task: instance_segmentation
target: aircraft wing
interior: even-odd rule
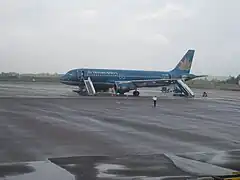
[[[151,79],[147,80],[133,80],[130,82],[135,83],[140,83],[149,82],[158,83],[172,81],[177,80],[179,79]]]
[[[180,79],[169,79],[165,78],[167,79],[154,79],[142,80],[138,80],[122,81],[117,81],[116,83],[120,85],[121,84],[132,84],[138,87],[149,85],[153,85],[153,86],[155,85],[170,84],[175,81]]]
[[[115,83],[120,84],[132,84],[138,87],[149,85],[168,85],[173,83],[177,81],[178,80],[183,80],[187,81],[193,79],[201,77],[207,77],[207,75],[196,75],[198,76],[194,75],[190,75],[186,76],[182,76],[181,78],[170,78],[172,79],[166,78],[152,79],[136,80],[128,80],[130,81],[126,80],[118,81]]]

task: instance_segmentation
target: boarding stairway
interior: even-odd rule
[[[84,79],[84,82],[88,95],[95,95],[96,94],[96,90],[95,90],[94,86],[90,77],[86,78],[88,79]]]
[[[176,80],[176,84],[179,89],[180,90],[183,95],[184,93],[184,96],[189,97],[194,97],[194,92],[186,85],[188,84],[185,84],[182,80],[178,79],[180,80]]]

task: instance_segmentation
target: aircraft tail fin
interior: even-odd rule
[[[196,50],[188,50],[181,60],[179,62],[177,65],[171,72],[182,73],[190,73],[191,68],[194,55],[195,51]]]

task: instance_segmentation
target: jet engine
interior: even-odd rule
[[[117,93],[123,94],[130,91],[131,90],[135,89],[135,85],[134,84],[130,82],[125,82],[127,83],[116,83],[115,85],[115,89]]]

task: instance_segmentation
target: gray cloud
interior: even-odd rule
[[[223,0],[134,0],[100,0],[85,0],[81,1],[73,0],[69,1],[63,0],[40,1],[34,0],[2,0],[0,4],[0,37],[1,41],[0,48],[0,55],[1,71],[36,72],[65,72],[72,68],[82,67],[103,68],[113,68],[159,70],[168,70],[174,67],[188,48],[196,48],[196,54],[191,72],[215,75],[234,75],[239,74],[240,64],[238,47],[240,27],[238,20],[240,13],[237,8],[240,4],[238,0],[231,0],[227,2]]]

